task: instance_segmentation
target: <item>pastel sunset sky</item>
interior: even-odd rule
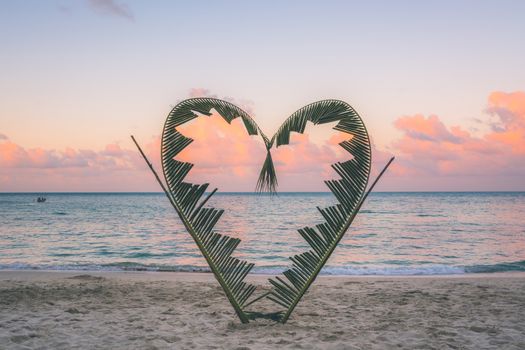
[[[160,132],[169,110],[185,97],[212,96],[230,100],[250,113],[267,135],[272,135],[286,118],[303,105],[326,98],[341,99],[351,104],[364,119],[374,144],[374,164],[379,168],[394,154],[397,160],[377,188],[381,191],[525,191],[525,1],[224,1],[38,0],[16,1],[0,0],[0,192],[25,191],[160,191],[158,186],[128,136],[135,135],[159,170]],[[239,119],[229,125],[217,116],[199,118],[180,129],[196,141],[179,156],[196,164],[189,179],[213,184],[223,191],[253,191],[265,154],[264,146],[257,137],[246,136]],[[281,191],[328,191],[321,180],[335,177],[328,165],[346,157],[337,145],[340,136],[329,127],[310,127],[305,135],[295,135],[292,144],[273,151]]]

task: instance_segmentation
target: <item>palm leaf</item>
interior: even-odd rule
[[[223,214],[223,210],[203,206],[217,190],[216,189],[203,198],[209,184],[200,185],[184,182],[184,179],[194,164],[180,161],[174,158],[193,141],[180,133],[176,128],[198,116],[197,112],[201,114],[210,115],[213,108],[229,123],[240,116],[249,135],[260,134],[267,143],[266,137],[247,113],[230,103],[221,100],[210,98],[193,98],[181,102],[171,110],[166,120],[162,135],[161,157],[164,176],[167,186],[166,193],[186,229],[194,240],[243,324],[253,317],[242,308],[257,287],[242,281],[255,265],[231,256],[241,240],[217,233],[212,229]]]
[[[331,165],[342,179],[336,180],[324,181],[340,203],[323,209],[318,208],[326,222],[313,227],[305,227],[297,231],[305,239],[312,249],[308,251],[290,258],[294,265],[283,273],[284,277],[277,277],[269,280],[273,287],[267,298],[285,308],[280,319],[282,323],[286,322],[296,306],[313,282],[350,226],[366,197],[365,192],[369,177],[371,166],[371,147],[369,137],[365,125],[355,110],[345,102],[336,100],[323,100],[303,107],[290,116],[279,129],[271,140],[275,140],[277,146],[289,144],[291,132],[303,133],[308,121],[316,125],[334,122],[338,122],[334,129],[349,134],[349,139],[338,144],[354,157],[344,162]]]

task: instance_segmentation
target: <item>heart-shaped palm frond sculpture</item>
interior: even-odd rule
[[[132,138],[189,233],[196,243],[243,324],[260,316],[286,322],[296,306],[315,279],[350,226],[367,196],[393,160],[391,159],[368,190],[366,190],[371,166],[371,149],[369,137],[363,122],[355,110],[345,102],[336,100],[325,100],[314,103],[300,109],[287,119],[272,138],[268,139],[249,115],[241,109],[228,102],[212,98],[193,98],[181,102],[171,110],[165,123],[162,136],[161,157],[166,186],[160,179],[134,138]],[[291,132],[303,133],[308,121],[314,124],[338,123],[333,129],[349,134],[349,139],[339,144],[354,157],[349,160],[332,166],[342,179],[326,181],[327,185],[337,198],[340,204],[319,210],[326,222],[318,225],[314,228],[306,227],[299,230],[300,235],[308,242],[313,250],[291,257],[294,266],[284,272],[285,278],[270,279],[272,290],[248,302],[256,287],[243,281],[254,265],[231,256],[241,239],[218,234],[213,229],[224,210],[204,206],[217,189],[203,197],[209,184],[192,184],[182,181],[194,165],[174,158],[194,140],[177,132],[177,127],[203,114],[210,116],[212,108],[229,123],[236,118],[241,118],[249,135],[260,135],[265,142],[267,153],[256,188],[260,190],[274,191],[277,181],[270,151],[274,143],[278,146],[289,144]],[[245,311],[245,307],[265,297],[286,309],[270,314]]]

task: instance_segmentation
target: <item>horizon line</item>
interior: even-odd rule
[[[165,194],[161,191],[52,191],[48,192],[44,191],[15,191],[11,192],[5,191],[0,191],[0,195],[7,194]],[[488,190],[477,191],[473,190],[465,191],[450,191],[444,190],[446,191],[374,191],[371,193],[525,193],[525,190],[496,190],[492,191]],[[330,194],[333,192],[327,191],[285,191],[273,193],[250,191],[227,191],[221,192],[217,191],[216,194],[251,194],[262,195],[297,194]],[[209,193],[208,191],[204,193]]]

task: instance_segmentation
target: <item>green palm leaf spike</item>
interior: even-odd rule
[[[197,117],[198,113],[210,116],[212,108],[224,119],[229,123],[240,116],[249,135],[255,135],[260,134],[268,146],[268,140],[250,116],[241,109],[228,102],[211,98],[193,98],[182,101],[171,110],[165,122],[162,135],[161,158],[166,187],[161,181],[133,137],[134,141],[160,184],[188,232],[194,240],[241,321],[246,324],[252,316],[242,309],[257,287],[242,281],[255,265],[231,256],[241,240],[217,233],[213,229],[224,210],[204,206],[214,193],[216,189],[202,199],[209,184],[192,184],[183,181],[194,164],[179,161],[174,157],[193,141],[180,133],[176,128],[181,125]],[[265,180],[272,184],[272,177]]]
[[[390,160],[368,191],[366,189],[371,168],[371,144],[365,125],[355,110],[345,102],[336,100],[323,100],[303,107],[290,116],[279,129],[272,139],[277,146],[289,144],[291,132],[303,133],[308,120],[315,125],[333,122],[338,122],[334,129],[349,134],[349,139],[338,144],[353,156],[349,161],[334,163],[332,167],[342,179],[324,181],[339,202],[339,204],[322,209],[317,207],[326,222],[312,227],[305,227],[298,230],[299,234],[308,242],[312,249],[308,251],[290,258],[293,263],[292,267],[283,273],[284,277],[277,277],[268,280],[272,285],[272,290],[268,293],[267,298],[285,308],[279,321],[285,324],[296,306],[313,282],[352,223],[361,206],[368,195],[394,158]]]

